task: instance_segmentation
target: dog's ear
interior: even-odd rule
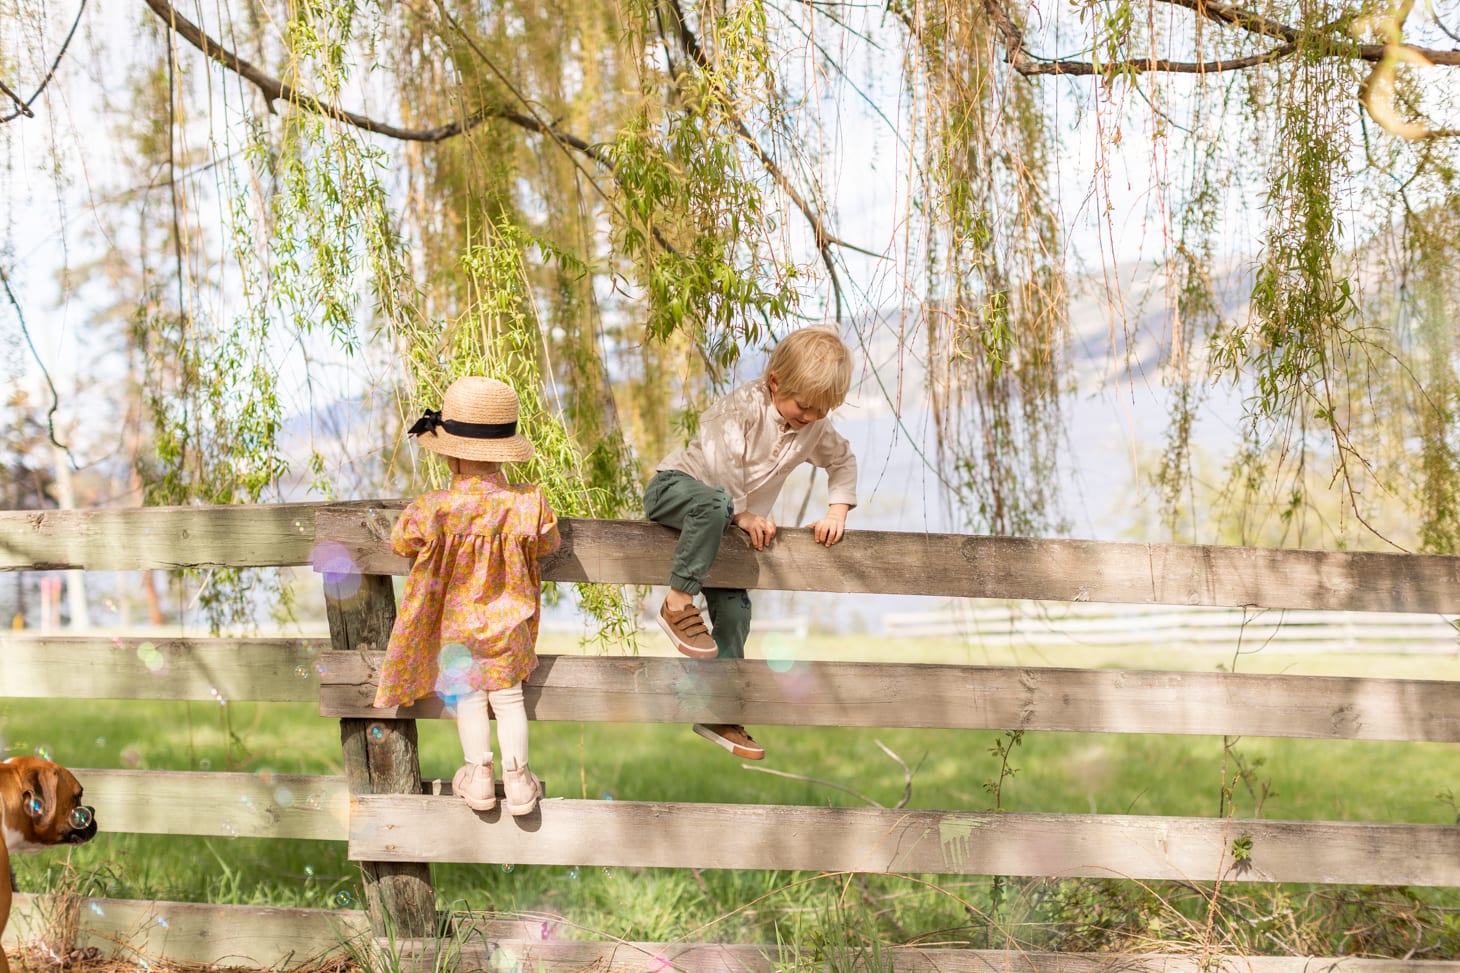
[[[56,767],[46,764],[30,764],[24,771],[23,809],[33,820],[37,831],[43,833],[55,833],[56,819],[60,811],[57,791],[58,774]]]

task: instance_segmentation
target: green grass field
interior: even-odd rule
[[[432,868],[441,906],[474,910],[554,912],[592,934],[644,940],[943,942],[1003,946],[1010,935],[1029,948],[1110,948],[1144,942],[1187,944],[1203,934],[1207,889],[1168,883],[1149,886],[1107,881],[1016,881],[974,876],[817,876],[795,873],[458,865]],[[997,803],[1003,810],[1216,816],[1224,781],[1233,782],[1238,817],[1456,824],[1458,811],[1446,793],[1460,790],[1460,752],[1452,745],[1194,737],[1027,733],[1011,750]],[[555,797],[765,804],[893,805],[904,795],[904,770],[877,745],[894,751],[913,770],[910,808],[992,810],[1007,736],[992,732],[752,727],[769,752],[762,765],[749,765],[695,737],[687,726],[532,724],[532,762]],[[0,702],[0,731],[7,755],[46,749],[57,760],[77,768],[205,769],[284,773],[341,773],[338,726],[307,705],[32,701]],[[360,907],[359,879],[342,843],[103,835],[85,848],[16,860],[19,889],[39,892],[70,880],[85,894],[131,898],[281,906]],[[1225,889],[1215,934],[1255,952],[1305,949],[1314,953],[1417,951],[1417,958],[1454,957],[1460,949],[1459,897],[1451,891],[1238,887]],[[797,646],[797,658],[919,657],[915,661],[1197,669],[1233,662],[1186,652],[1174,659],[1120,658],[1118,652],[1045,654],[1046,658],[956,658],[970,651],[953,644],[815,638]],[[1291,671],[1460,679],[1460,664],[1450,657],[1259,657],[1240,659],[1242,671]],[[427,720],[419,728],[424,776],[450,778],[461,756],[452,723]],[[543,651],[570,651],[565,644],[544,644]],[[1353,928],[1380,930],[1356,939]]]

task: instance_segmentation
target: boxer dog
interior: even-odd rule
[[[94,809],[82,803],[82,787],[70,771],[51,761],[34,757],[15,757],[0,762],[0,829],[5,840],[0,846],[0,935],[5,931],[11,910],[14,880],[9,854],[40,851],[48,846],[87,843],[97,832]],[[0,947],[0,973],[9,973],[8,960]]]

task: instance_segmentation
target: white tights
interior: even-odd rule
[[[476,692],[457,698],[457,728],[465,762],[486,764],[494,760],[491,748],[491,721],[488,705],[497,718],[497,738],[504,766],[525,767],[528,763],[528,728],[521,682],[509,688],[487,692]]]

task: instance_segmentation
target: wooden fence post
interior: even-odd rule
[[[414,720],[345,718],[340,721],[345,773],[350,794],[420,794],[422,789],[416,724]],[[435,896],[428,863],[361,862],[363,890],[373,933],[378,937],[388,935],[398,939],[426,937],[436,934]],[[327,614],[333,649],[353,653],[385,649],[395,617],[395,597],[390,575],[349,575],[342,577],[326,574],[324,583]]]

